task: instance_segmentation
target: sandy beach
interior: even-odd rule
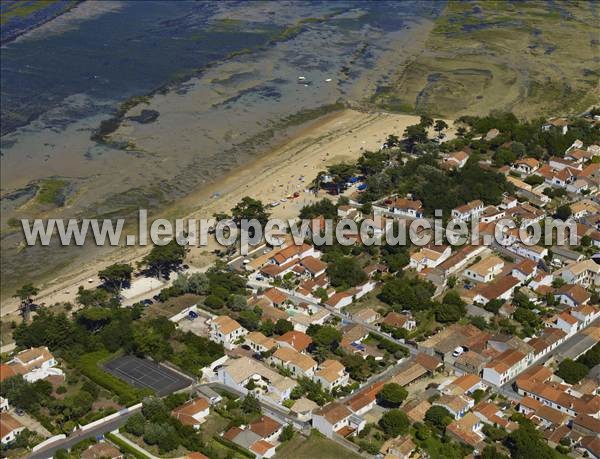
[[[352,110],[344,110],[330,114],[308,124],[290,140],[276,146],[246,165],[238,167],[214,183],[199,187],[161,212],[160,216],[172,219],[186,217],[209,218],[216,212],[227,212],[246,195],[267,203],[284,198],[299,191],[300,197],[285,202],[272,209],[272,216],[278,218],[294,218],[304,205],[322,198],[326,194],[316,195],[304,191],[318,173],[330,164],[355,160],[366,150],[376,150],[389,134],[401,135],[407,125],[418,123],[418,117],[414,116],[383,113],[364,113]],[[118,261],[136,263],[151,247],[131,247],[118,249],[109,255],[99,256],[83,264],[73,264],[63,275],[41,286],[41,291],[36,300],[39,304],[51,305],[58,302],[73,302],[79,286],[90,287],[98,284],[97,272],[106,266]],[[191,250],[187,261],[192,267],[203,268],[215,260],[214,255],[210,254],[211,247],[198,247]],[[2,301],[2,316],[14,315],[18,302],[10,297]]]

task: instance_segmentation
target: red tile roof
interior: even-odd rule
[[[301,352],[307,348],[312,342],[311,337],[304,333],[297,331],[292,330],[288,332],[275,339],[279,342],[284,342],[288,344],[296,350],[296,351]]]

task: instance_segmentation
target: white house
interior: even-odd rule
[[[521,262],[514,266],[511,272],[512,276],[519,280],[522,284],[528,280],[536,276],[537,270],[537,263],[534,261],[529,259],[525,259],[521,261]]]
[[[268,416],[263,415],[257,420],[253,422],[249,425],[249,430],[250,430],[258,435],[265,441],[272,443],[276,443],[283,430],[284,426],[275,420]]]
[[[412,332],[416,327],[416,322],[412,316],[408,315],[402,314],[392,311],[393,312],[389,312],[381,322],[381,325],[391,326],[392,327],[405,329]]]
[[[309,356],[302,354],[291,348],[287,347],[282,347],[277,349],[270,358],[270,362],[287,369],[291,372],[294,377],[305,377],[312,378],[317,367],[317,362]]]
[[[516,172],[522,174],[528,175],[532,173],[538,169],[540,165],[539,161],[537,159],[528,157],[529,158],[523,158],[517,161],[511,165],[511,169]]]
[[[240,339],[249,332],[236,321],[228,316],[219,316],[209,321],[210,328],[209,337],[212,341],[222,344],[225,348],[230,350],[236,348]]]
[[[547,248],[535,245],[526,245],[524,244],[516,243],[509,247],[508,248],[509,250],[523,257],[525,257],[536,262],[538,262],[549,254]]]
[[[474,401],[472,398],[462,395],[456,395],[443,394],[441,397],[433,402],[432,405],[436,406],[436,405],[445,407],[455,419],[459,419],[463,417],[474,405]]]
[[[577,331],[579,329],[580,323],[577,318],[572,315],[566,311],[564,311],[557,316],[556,316],[551,325],[560,329],[566,333],[568,337],[574,335]]]
[[[555,275],[559,276],[567,283],[580,285],[586,288],[600,284],[600,266],[590,259],[587,259],[580,262],[576,262],[569,265],[556,272]]]
[[[25,380],[31,383],[46,378],[51,375],[55,375],[59,376],[64,373],[58,368],[54,368],[58,363],[47,347],[38,347],[24,350],[15,355],[12,360],[7,363],[8,367],[16,374],[21,374]]]
[[[542,126],[542,130],[547,132],[555,129],[564,135],[568,132],[568,127],[569,121],[565,118],[555,118],[549,120],[544,124]]]
[[[327,405],[318,410],[313,412],[312,423],[313,427],[328,438],[332,438],[336,433],[344,437],[357,434],[363,429],[366,423],[361,417],[355,414],[346,406],[338,402],[334,402]]]
[[[392,214],[410,218],[423,218],[423,203],[418,200],[399,198],[396,199],[387,199],[378,205],[373,206],[375,213],[388,212]]]
[[[484,210],[484,203],[480,200],[475,200],[468,203],[458,207],[452,210],[451,214],[453,218],[465,221],[468,221],[477,216]]]
[[[484,259],[467,268],[464,273],[466,277],[476,281],[486,283],[492,281],[497,275],[501,273],[504,266],[504,261],[496,256],[491,256]]]
[[[245,344],[250,347],[250,349],[257,353],[267,352],[277,346],[277,342],[273,339],[266,336],[263,333],[256,331],[248,333],[245,337]]]
[[[528,362],[527,356],[524,353],[514,349],[507,349],[487,364],[483,370],[483,379],[487,382],[497,387],[504,385],[508,381],[515,377],[521,372],[526,369]]]
[[[499,208],[495,206],[487,206],[484,210],[480,215],[480,221],[483,223],[488,223],[496,221],[501,219],[505,217],[506,211]]]
[[[410,261],[408,267],[417,270],[415,271],[420,271],[426,268],[435,268],[450,257],[451,253],[451,249],[450,246],[437,246],[431,243],[430,245],[423,247],[418,251],[414,253],[410,256]]]
[[[335,388],[343,386],[347,384],[349,380],[349,376],[343,364],[336,360],[328,359],[321,363],[318,369],[315,373],[313,378],[316,382],[320,382],[324,389],[330,391]]]
[[[236,359],[230,359],[217,369],[217,374],[216,381],[226,385],[244,394],[250,392],[254,393],[257,397],[265,399],[271,402],[275,401],[280,403],[289,398],[292,390],[298,384],[290,378],[283,376],[256,360],[245,357],[241,357]]]
[[[9,414],[3,411],[0,415],[0,435],[1,433],[0,442],[3,445],[7,445],[13,442],[17,437],[25,428],[21,423]]]
[[[462,151],[457,151],[449,154],[444,158],[444,162],[448,165],[449,168],[454,168],[459,169],[463,167],[467,163],[469,156],[467,152],[460,150]]]
[[[573,284],[565,284],[558,289],[554,294],[554,298],[559,301],[560,304],[564,304],[571,307],[575,307],[587,304],[591,298],[591,294],[587,292],[584,288],[579,285]]]
[[[519,280],[509,274],[500,278],[491,283],[488,284],[475,295],[473,299],[474,302],[483,304],[487,303],[493,299],[509,300],[515,289],[519,284]]]
[[[600,310],[596,307],[587,304],[585,305],[581,305],[571,310],[571,315],[577,319],[581,323],[582,327],[586,327],[599,317],[600,317]]]
[[[172,410],[171,416],[178,420],[185,425],[191,426],[195,429],[199,429],[209,414],[210,406],[209,401],[202,397],[197,397]]]
[[[351,304],[353,300],[353,294],[355,293],[355,289],[352,289],[348,291],[337,292],[324,302],[326,305],[333,308],[338,309],[338,310]]]

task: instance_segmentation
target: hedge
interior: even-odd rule
[[[108,351],[102,350],[82,355],[77,363],[77,368],[87,377],[97,384],[118,396],[121,404],[128,405],[134,404],[142,400],[146,396],[154,393],[148,389],[138,389],[131,386],[124,381],[113,375],[102,370],[99,365],[113,356]]]
[[[111,433],[105,433],[105,437],[115,444],[120,448],[121,452],[129,454],[136,458],[141,459],[150,459],[150,457],[144,454],[137,449],[128,444],[118,437]]]
[[[214,435],[213,438],[219,443],[251,459],[253,459],[256,457],[253,453],[231,441],[217,435]]]

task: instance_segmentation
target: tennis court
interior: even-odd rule
[[[190,379],[174,371],[164,367],[155,362],[129,355],[116,358],[103,366],[105,370],[132,385],[141,388],[149,388],[155,391],[157,395],[163,396],[187,387],[193,382]]]

